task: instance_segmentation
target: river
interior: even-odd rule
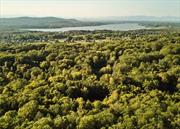
[[[104,25],[96,26],[92,26],[76,27],[72,27],[56,28],[40,29],[26,29],[24,30],[35,31],[50,32],[62,32],[66,31],[79,30],[87,30],[91,31],[98,30],[108,30],[123,31],[133,30],[146,29],[150,29],[144,26],[142,26],[136,23],[122,23],[120,24],[112,24]]]

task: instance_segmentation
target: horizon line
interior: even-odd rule
[[[113,16],[114,15],[110,16],[96,16],[92,17],[91,15],[91,17],[77,16],[73,17],[75,16],[55,16],[51,15],[41,16],[25,15],[18,15],[4,16],[0,15],[0,18],[11,18],[26,17],[33,17],[42,18],[47,17],[62,18],[89,18],[87,19],[92,18],[108,18],[112,17],[116,18],[121,17],[154,17],[158,18],[167,17],[180,18],[180,16],[173,16],[167,15],[161,16],[147,15],[127,15]]]

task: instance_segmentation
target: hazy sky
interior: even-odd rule
[[[0,0],[0,16],[2,17],[19,16],[48,16],[69,17],[96,17],[117,16],[133,16],[137,15],[156,16],[176,16],[180,17],[180,0]]]

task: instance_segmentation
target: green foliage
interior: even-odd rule
[[[112,114],[108,112],[103,112],[93,115],[85,116],[80,119],[80,123],[79,124],[78,129],[92,129],[96,128],[107,127],[111,125],[112,124],[113,124],[114,119],[115,119],[113,114]]]
[[[19,108],[18,113],[19,116],[24,118],[33,119],[33,118],[37,111],[38,106],[38,102],[33,100],[31,101],[30,101],[21,107]]]
[[[147,129],[180,129],[179,119],[180,107],[179,99],[180,93],[180,60],[179,31],[167,30],[144,30],[123,32],[113,31],[103,31],[77,31],[57,33],[57,32],[48,33],[40,32],[15,32],[3,33],[1,38],[3,43],[0,43],[0,129],[95,129],[140,129],[138,128]],[[71,42],[63,42],[68,38]]]

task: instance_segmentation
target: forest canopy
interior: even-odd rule
[[[59,33],[57,32],[15,32],[1,33],[0,40],[0,128],[3,129],[107,129],[134,129],[138,128],[147,129],[180,129],[180,103],[179,99],[180,93],[180,32],[169,30],[140,30],[138,31],[129,31],[125,32],[115,31],[75,31]]]

